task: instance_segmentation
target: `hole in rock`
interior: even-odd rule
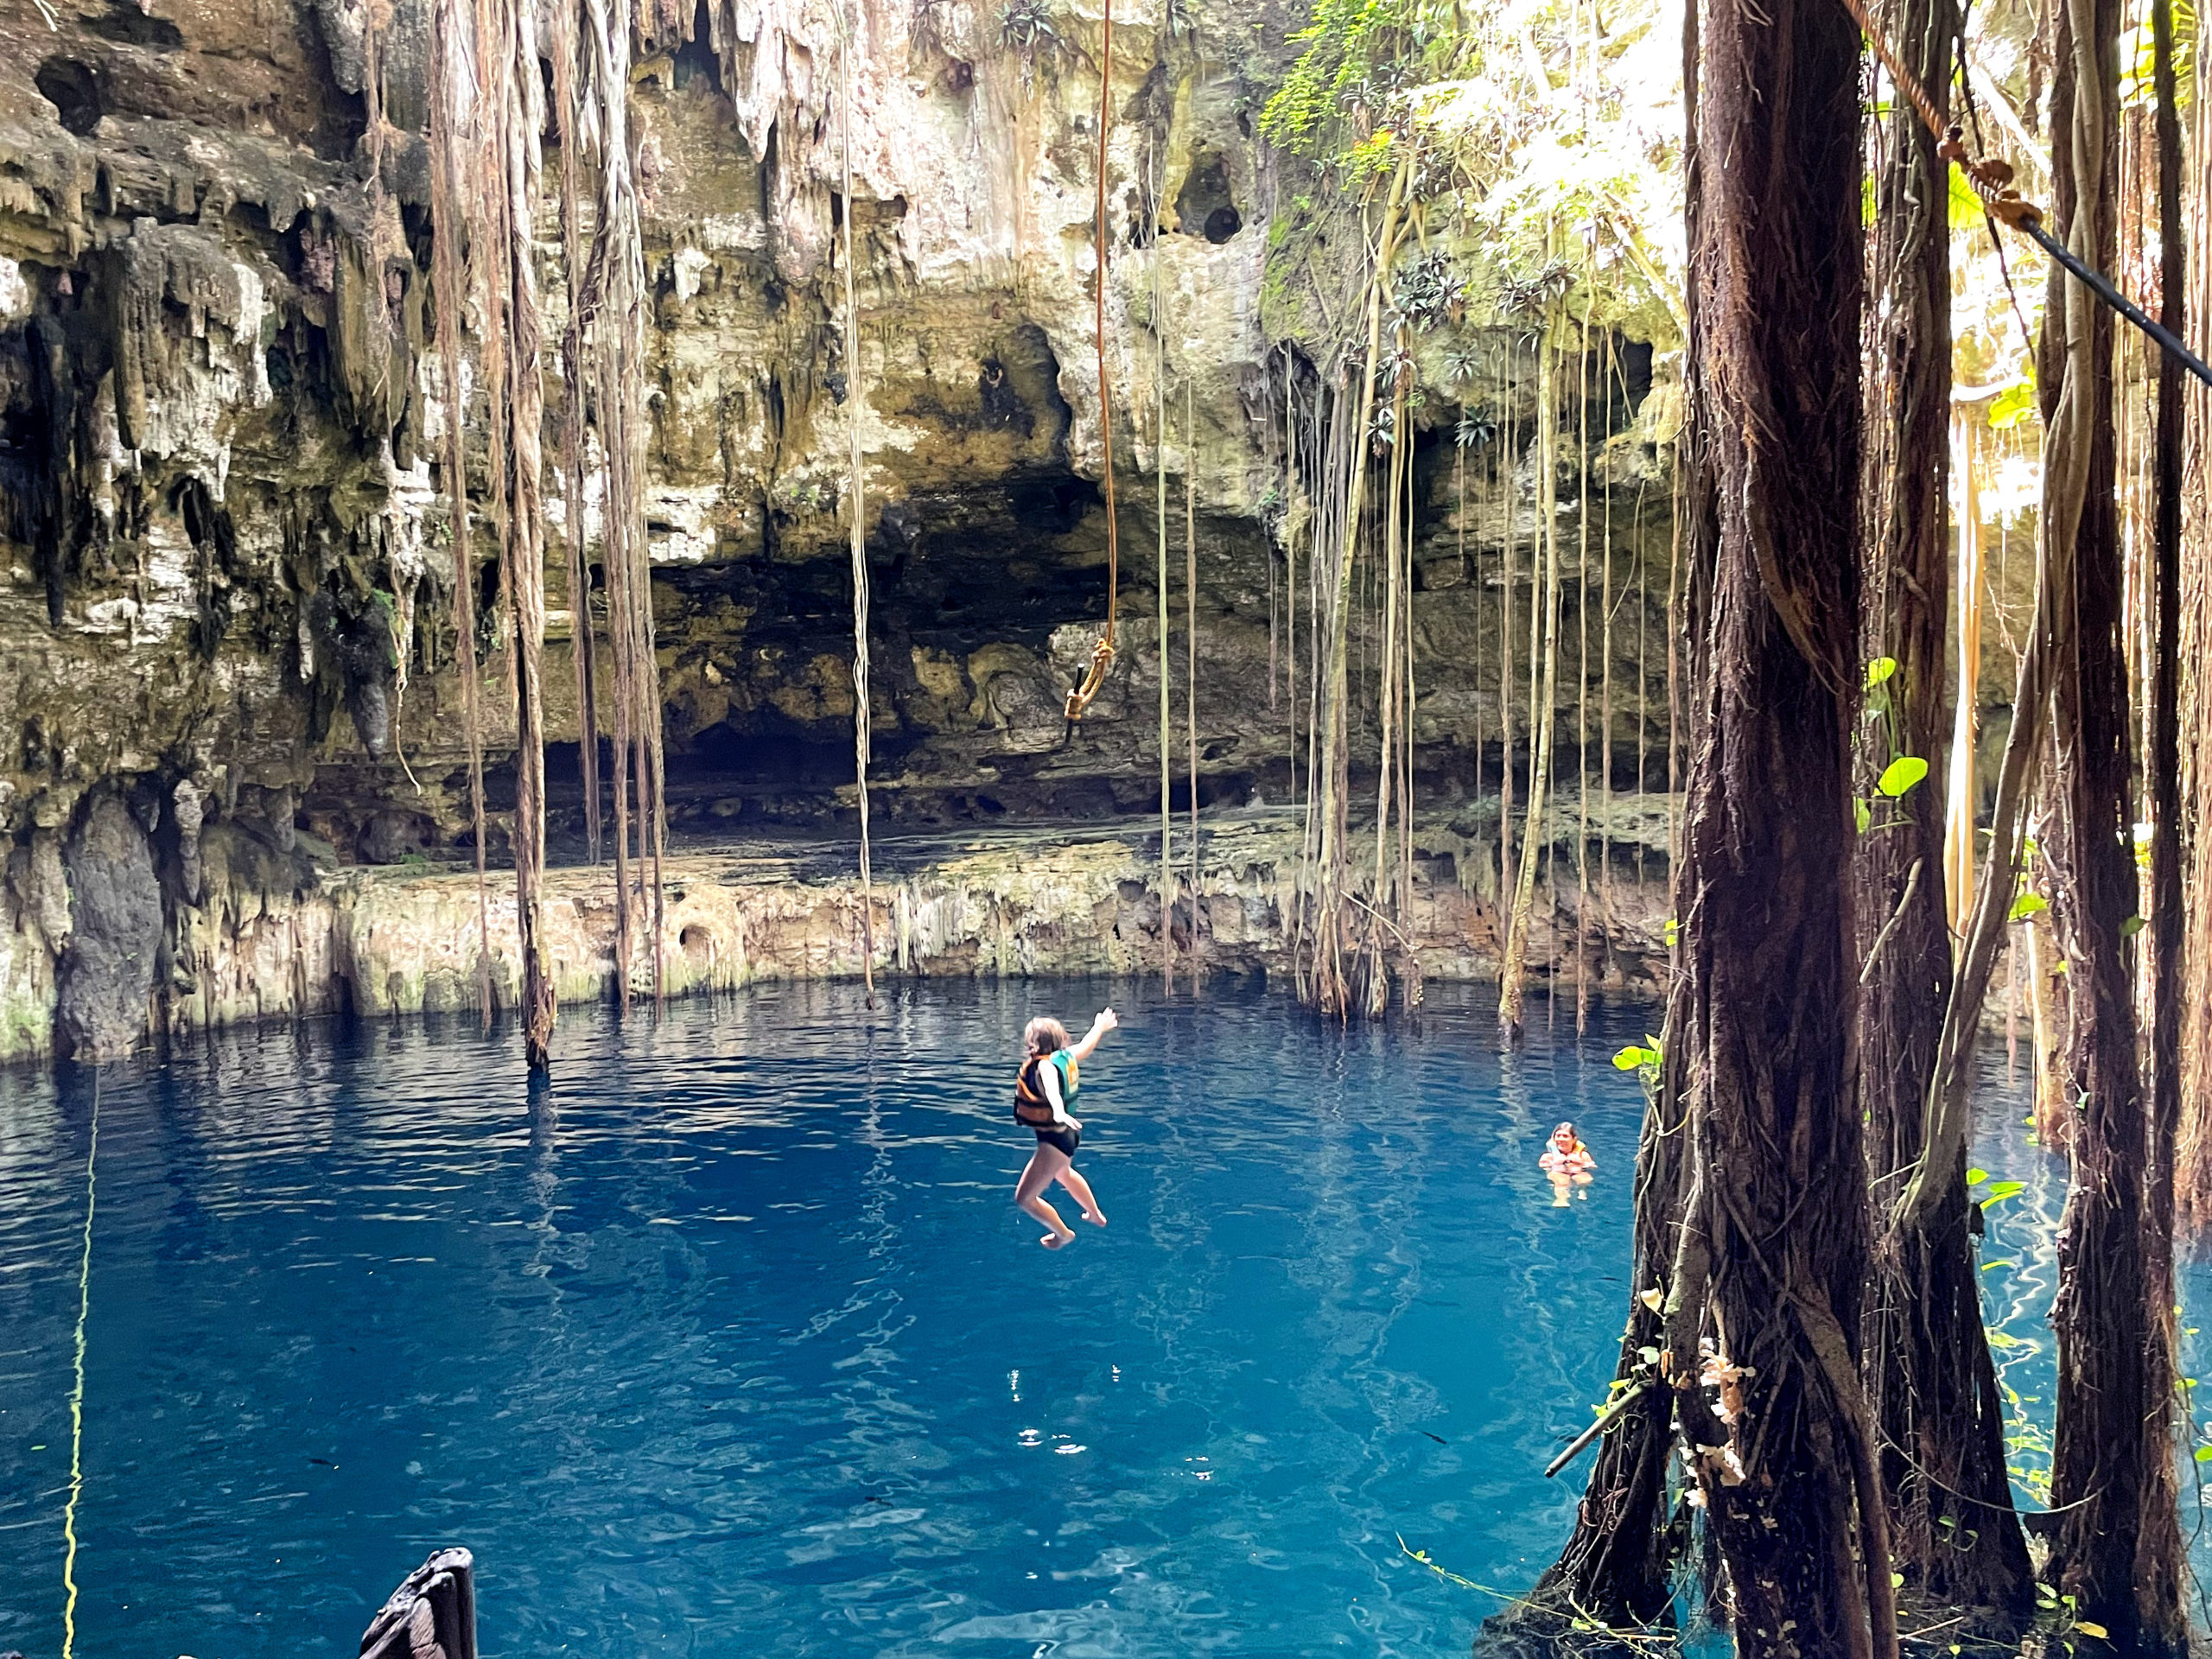
[[[705,927],[694,924],[683,928],[679,936],[679,945],[687,961],[696,966],[704,966],[712,960],[714,944],[712,935]]]
[[[1242,227],[1242,215],[1234,198],[1227,162],[1217,153],[1201,146],[1195,150],[1175,201],[1179,229],[1182,234],[1203,236],[1217,245],[1233,238]]]
[[[96,76],[89,67],[73,59],[53,56],[41,64],[35,79],[38,92],[56,107],[61,124],[73,135],[91,135],[104,112]]]

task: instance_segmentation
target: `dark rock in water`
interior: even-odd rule
[[[364,823],[356,840],[355,852],[361,862],[381,865],[395,864],[424,851],[429,827],[425,820],[417,815],[389,809],[375,812]]]
[[[57,1019],[61,1046],[83,1059],[99,1060],[129,1052],[143,1035],[163,921],[162,898],[148,837],[122,798],[104,793],[91,804],[69,838],[63,855],[70,883],[71,934],[60,963]]]

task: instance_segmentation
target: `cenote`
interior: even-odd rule
[[[495,1654],[896,1655],[1463,1654],[1498,1601],[1410,1560],[1411,1548],[1480,1586],[1524,1591],[1562,1539],[1582,1484],[1540,1472],[1605,1392],[1619,1332],[1639,1085],[1610,1061],[1647,1023],[1641,1005],[1599,1007],[1583,1041],[1535,1018],[1523,1054],[1498,1055],[1491,1003],[1470,989],[1433,990],[1419,1018],[1342,1033],[1255,989],[1166,1001],[1150,987],[1083,983],[899,986],[869,1012],[856,985],[767,988],[645,1018],[572,1017],[554,1083],[532,1084],[508,1032],[362,1021],[347,1029],[241,1037],[103,1073],[85,1347],[78,1650],[228,1659],[350,1649],[384,1592],[436,1545],[476,1551],[483,1650]],[[0,1649],[59,1650],[73,1354],[95,1076],[81,1068],[0,1077]],[[1007,1115],[1012,1046],[1039,999],[1071,1018],[1110,998],[1125,1019],[1086,1077],[1084,1160],[1111,1224],[1055,1257],[1007,1198],[1027,1148]],[[2022,1396],[2018,1466],[2037,1471],[2048,1427],[2052,1236],[2064,1167],[2030,1146],[1995,1053],[1977,1157],[2026,1187],[1990,1211],[1984,1298],[2006,1382]],[[1535,1160],[1560,1117],[1578,1122],[1600,1163],[1587,1198],[1560,1209]]]

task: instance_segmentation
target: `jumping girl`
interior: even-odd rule
[[[1071,1046],[1068,1032],[1058,1020],[1044,1016],[1031,1020],[1025,1030],[1026,1058],[1017,1079],[1014,1114],[1017,1122],[1035,1131],[1036,1149],[1018,1182],[1014,1201],[1052,1230],[1039,1242],[1048,1249],[1059,1249],[1077,1236],[1043,1195],[1055,1179],[1080,1204],[1083,1219],[1102,1228],[1108,1224],[1086,1180],[1072,1168],[1071,1160],[1079,1145],[1080,1122],[1069,1113],[1078,1091],[1078,1066],[1119,1022],[1109,1007],[1098,1014],[1084,1040]]]

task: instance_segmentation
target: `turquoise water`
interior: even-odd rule
[[[1255,993],[1211,994],[1202,1007],[1110,987],[1125,1024],[1084,1072],[1083,1160],[1112,1225],[1052,1255],[1008,1199],[1030,1140],[1007,1116],[1020,1026],[1039,1006],[1034,988],[934,985],[892,992],[871,1017],[855,987],[791,987],[632,1022],[569,1015],[551,1088],[531,1090],[510,1040],[457,1024],[251,1038],[103,1078],[86,1357],[77,1649],[89,1656],[350,1654],[375,1604],[434,1546],[474,1548],[487,1655],[912,1656],[1461,1655],[1496,1602],[1408,1560],[1399,1540],[1483,1585],[1525,1588],[1562,1535],[1580,1486],[1540,1472],[1605,1389],[1624,1312],[1629,1171],[1641,1100],[1608,1057],[1647,1022],[1641,1007],[1605,1012],[1580,1051],[1568,1029],[1502,1063],[1486,999],[1441,991],[1416,1026],[1338,1035]],[[0,1649],[58,1653],[91,1076],[0,1075]],[[2023,1342],[2042,1332],[2047,1183],[2014,1203],[2021,1266],[1990,1274],[1993,1307],[2018,1300]],[[1589,1194],[1560,1210],[1535,1166],[1544,1135],[1574,1116],[1601,1164]],[[1051,1011],[1083,1021],[1110,988],[1053,986]],[[2008,1176],[2042,1156],[1992,1124]],[[2048,1352],[2017,1351],[2025,1395]]]

